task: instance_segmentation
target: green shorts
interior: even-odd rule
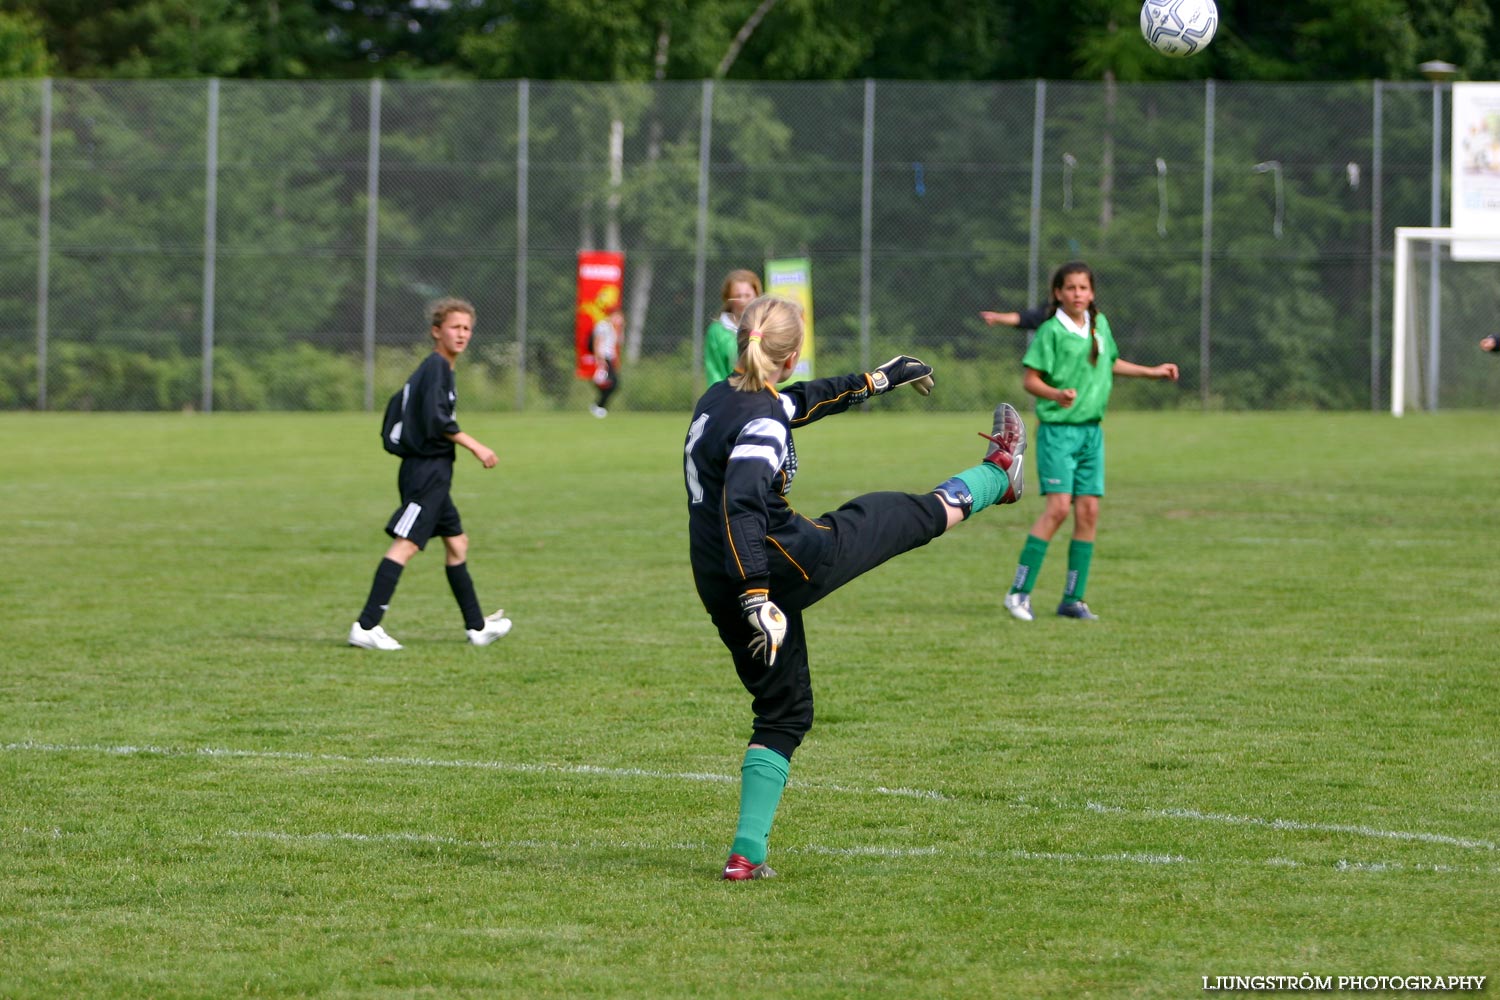
[[[1103,496],[1105,483],[1104,472],[1105,448],[1101,423],[1069,424],[1043,422],[1039,425],[1035,450],[1038,473],[1042,494],[1059,494]]]

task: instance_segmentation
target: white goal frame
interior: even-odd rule
[[[1492,232],[1461,231],[1450,227],[1396,227],[1394,245],[1395,255],[1393,281],[1391,378],[1390,388],[1392,416],[1402,416],[1405,408],[1408,342],[1409,335],[1408,322],[1410,305],[1408,291],[1411,275],[1411,248],[1413,243],[1422,242],[1437,244],[1446,243],[1452,247],[1461,243],[1489,245],[1484,248],[1473,246],[1479,260],[1493,256],[1482,251],[1500,246],[1500,236]],[[1440,315],[1440,283],[1435,283],[1428,293],[1433,297],[1431,312],[1435,317]]]

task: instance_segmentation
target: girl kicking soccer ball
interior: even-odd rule
[[[752,700],[753,730],[743,761],[739,821],[722,878],[739,881],[774,875],[766,863],[768,838],[794,753],[813,723],[813,698],[802,616],[806,608],[844,584],[902,552],[924,545],[974,512],[996,503],[1012,503],[1021,497],[1025,429],[1017,411],[1007,403],[997,407],[985,459],[925,493],[880,492],[863,495],[816,519],[795,512],[785,499],[798,470],[792,430],[908,383],[925,395],[932,388],[931,366],[901,355],[871,372],[798,382],[779,392],[775,386],[790,377],[799,361],[804,333],[803,309],[793,301],[765,295],[748,304],[739,322],[737,373],[709,387],[696,406],[685,442],[685,479],[688,497],[691,560],[697,591]]]
[[[1038,398],[1037,470],[1046,504],[1026,540],[1010,590],[1003,601],[1006,608],[1017,620],[1032,621],[1030,596],[1050,541],[1072,510],[1076,522],[1068,554],[1068,573],[1058,616],[1096,621],[1084,598],[1097,527],[1100,496],[1104,495],[1104,440],[1101,426],[1115,375],[1178,380],[1178,365],[1169,363],[1148,367],[1121,360],[1106,317],[1095,308],[1093,273],[1085,263],[1073,262],[1060,267],[1051,280],[1054,314],[1040,326],[1023,359],[1025,390]]]

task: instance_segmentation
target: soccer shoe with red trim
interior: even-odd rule
[[[1010,485],[997,502],[1003,504],[1018,502],[1023,493],[1024,467],[1023,455],[1026,448],[1026,434],[1024,420],[1010,403],[1001,403],[995,408],[992,434],[978,433],[991,443],[984,459],[1005,471]]]
[[[739,881],[774,877],[776,873],[765,863],[753,864],[745,857],[736,853],[731,853],[724,867],[722,875],[723,880]]]

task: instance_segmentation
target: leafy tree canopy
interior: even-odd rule
[[[0,0],[0,73],[5,76],[313,78],[410,77],[610,80],[699,79],[723,74],[731,79],[792,80],[856,78],[978,80],[1035,78],[1149,80],[1212,77],[1229,80],[1417,79],[1421,61],[1440,58],[1459,66],[1461,79],[1487,79],[1500,72],[1500,21],[1486,0],[1220,0],[1220,34],[1207,53],[1185,61],[1153,54],[1138,38],[1138,0],[1079,0],[1064,7],[1011,0],[557,0],[71,0]]]

